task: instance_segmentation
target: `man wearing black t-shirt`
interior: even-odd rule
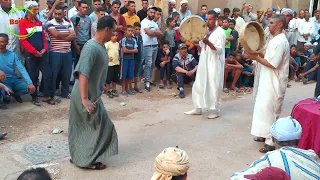
[[[128,12],[128,7],[129,9],[128,4],[128,0],[123,0],[124,6],[120,8],[120,14],[122,15]],[[133,12],[136,13],[136,11]]]
[[[140,19],[141,22],[144,18],[148,17],[147,16],[147,8],[149,5],[148,0],[142,0],[142,9],[137,12],[137,15]]]

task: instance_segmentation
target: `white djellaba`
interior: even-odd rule
[[[195,109],[184,113],[190,115],[202,115],[202,108],[207,108],[211,111],[208,117],[210,119],[214,119],[220,116],[220,97],[223,87],[224,70],[225,60],[225,42],[226,38],[224,30],[220,27],[216,27],[212,32],[208,32],[207,35],[208,40],[213,44],[216,49],[217,50],[213,50],[202,42],[201,40],[199,44],[201,48],[200,58],[195,81],[192,88],[192,98]]]

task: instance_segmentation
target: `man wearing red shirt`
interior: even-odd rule
[[[22,46],[25,50],[24,54],[28,71],[34,86],[37,87],[39,74],[39,69],[42,74],[42,78],[44,85],[44,91],[43,89],[44,98],[41,100],[54,106],[55,102],[53,99],[54,94],[54,90],[52,86],[52,72],[50,66],[47,52],[48,48],[45,33],[42,27],[42,23],[39,19],[35,18],[39,11],[38,3],[34,1],[27,1],[26,7],[33,12],[27,12],[25,18],[21,20],[20,25],[20,36],[21,34],[20,42]],[[39,106],[42,104],[38,98],[37,90],[35,93],[31,94],[33,104]],[[32,32],[34,33],[30,36],[27,35]]]

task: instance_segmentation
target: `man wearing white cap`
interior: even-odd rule
[[[175,9],[176,5],[176,0],[169,0],[168,3],[168,17],[171,17],[172,13],[178,10]]]
[[[206,16],[206,20],[208,28],[208,32],[204,39],[200,43],[201,51],[199,63],[196,78],[192,88],[192,98],[195,109],[184,113],[190,115],[201,115],[204,108],[208,108],[210,111],[208,119],[214,119],[220,117],[220,97],[223,87],[224,72],[225,60],[225,46],[226,36],[224,30],[220,27],[215,25],[218,17],[217,13],[213,10],[210,10]]]
[[[311,41],[311,36],[314,32],[314,21],[313,23],[310,19],[310,13],[305,11],[305,18],[300,23],[298,27],[298,34],[299,32],[297,39],[297,45],[298,49],[303,48],[305,43]]]
[[[188,0],[183,0],[180,2],[181,6],[180,10],[178,12],[180,16],[179,15],[179,20],[180,22],[185,18],[192,15],[191,11],[188,9]]]
[[[232,175],[231,180],[240,180],[245,179],[243,175],[254,174],[259,172],[263,169],[267,167],[275,167],[279,168],[283,170],[290,176],[291,180],[314,179],[320,179],[320,169],[319,158],[317,154],[312,150],[305,150],[297,148],[298,142],[301,136],[302,130],[301,126],[298,121],[289,116],[290,117],[285,118],[281,118],[274,122],[270,130],[273,140],[276,144],[277,150],[268,153],[264,156],[258,160],[253,163],[250,167],[243,171],[241,171]]]
[[[263,57],[257,54],[248,54],[249,58],[258,61],[256,73],[259,77],[255,78],[254,93],[254,99],[255,101],[251,134],[257,137],[263,137],[254,139],[260,142],[265,142],[264,148],[260,149],[260,152],[265,153],[274,150],[274,144],[272,141],[269,130],[270,126],[277,120],[281,112],[282,105],[287,87],[289,70],[290,48],[288,41],[283,31],[287,23],[284,15],[274,15],[269,22],[269,32],[271,33],[272,39],[270,38],[266,46],[266,51]]]
[[[213,10],[217,13],[218,17],[220,15],[221,11],[221,9],[219,8],[214,8]]]

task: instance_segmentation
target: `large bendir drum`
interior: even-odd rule
[[[199,16],[195,15],[191,15],[183,20],[180,24],[179,30],[182,37],[186,40],[193,42],[202,40],[206,35],[207,31],[207,27],[206,24],[203,19]]]
[[[245,51],[246,51],[249,53],[259,53],[263,52],[266,41],[266,40],[263,28],[262,29],[261,25],[256,22],[249,22],[245,24],[245,26],[240,29],[240,33],[239,40],[241,44]]]

